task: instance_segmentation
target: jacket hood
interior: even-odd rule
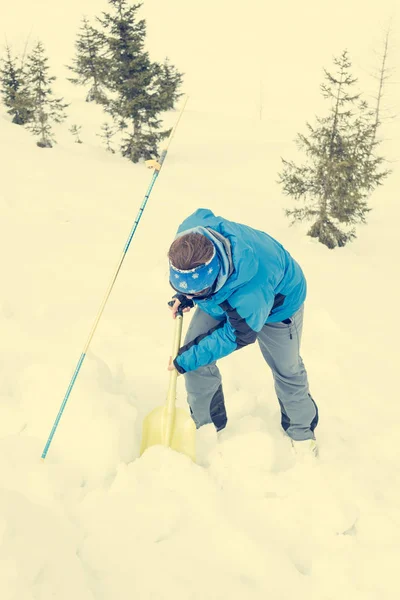
[[[237,240],[234,247],[228,238],[212,227],[211,222],[209,226],[197,226],[178,231],[176,238],[189,233],[199,233],[205,236],[212,241],[216,248],[220,260],[221,266],[216,285],[214,295],[218,294],[218,301],[222,301],[226,298],[237,288],[243,285],[255,276],[258,268],[258,260],[252,248],[241,240]],[[211,211],[207,211],[213,219],[217,225],[217,219]]]

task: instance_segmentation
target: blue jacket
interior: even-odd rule
[[[216,246],[222,263],[222,267],[213,296],[203,300],[193,300],[201,309],[219,322],[217,326],[181,348],[174,362],[175,366],[180,373],[192,371],[209,364],[225,356],[238,349],[255,342],[258,334],[266,323],[282,321],[292,316],[304,302],[306,295],[306,281],[300,266],[278,242],[266,233],[241,224],[236,223],[215,215],[209,209],[198,209],[180,225],[177,235],[190,231],[200,232],[210,238]]]

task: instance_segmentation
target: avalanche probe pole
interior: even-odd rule
[[[187,95],[177,120],[168,138],[167,144],[161,153],[159,161],[155,160],[150,160],[146,161],[147,168],[153,168],[154,172],[149,186],[133,225],[121,257],[119,261],[95,321],[87,341],[74,372],[62,403],[43,451],[42,456],[43,461],[46,458],[49,448],[63,413],[68,400],[85,358],[96,329],[116,280],[127,252],[144,210],[154,185],[167,155],[168,149],[180,120],[185,108],[188,99]]]

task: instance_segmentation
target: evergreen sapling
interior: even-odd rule
[[[82,25],[75,44],[76,50],[76,55],[71,66],[66,67],[77,76],[68,80],[77,85],[85,85],[89,84],[90,88],[86,97],[87,102],[93,101],[100,104],[107,104],[107,98],[102,86],[107,81],[107,60],[105,59],[106,45],[106,41],[103,34],[90,25],[88,20],[85,16],[82,21]]]
[[[107,151],[113,154],[115,153],[115,151],[111,145],[111,141],[115,134],[115,132],[108,123],[104,123],[101,127],[101,134],[95,134],[98,135],[104,141],[106,148]]]
[[[19,125],[24,125],[32,119],[32,99],[26,84],[26,75],[24,72],[23,65],[18,66],[18,57],[12,57],[11,49],[8,44],[6,47],[6,56],[1,60],[2,64],[0,70],[1,94],[8,113],[13,117],[12,122]]]
[[[69,129],[70,133],[74,136],[75,140],[75,143],[82,144],[82,140],[80,138],[80,132],[82,128],[82,127],[75,124],[73,124]]]
[[[32,120],[28,125],[33,134],[40,137],[36,145],[43,148],[50,148],[55,141],[53,135],[52,126],[57,123],[61,123],[66,118],[65,109],[68,105],[63,102],[63,98],[54,98],[51,85],[57,78],[49,75],[49,67],[43,44],[39,41],[27,59],[27,74],[30,91],[33,103],[32,110],[33,111]]]

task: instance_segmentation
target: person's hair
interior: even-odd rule
[[[174,267],[183,270],[189,270],[207,262],[212,258],[214,251],[214,245],[207,237],[199,233],[188,233],[177,238],[172,244],[169,250],[168,255],[169,259]]]

